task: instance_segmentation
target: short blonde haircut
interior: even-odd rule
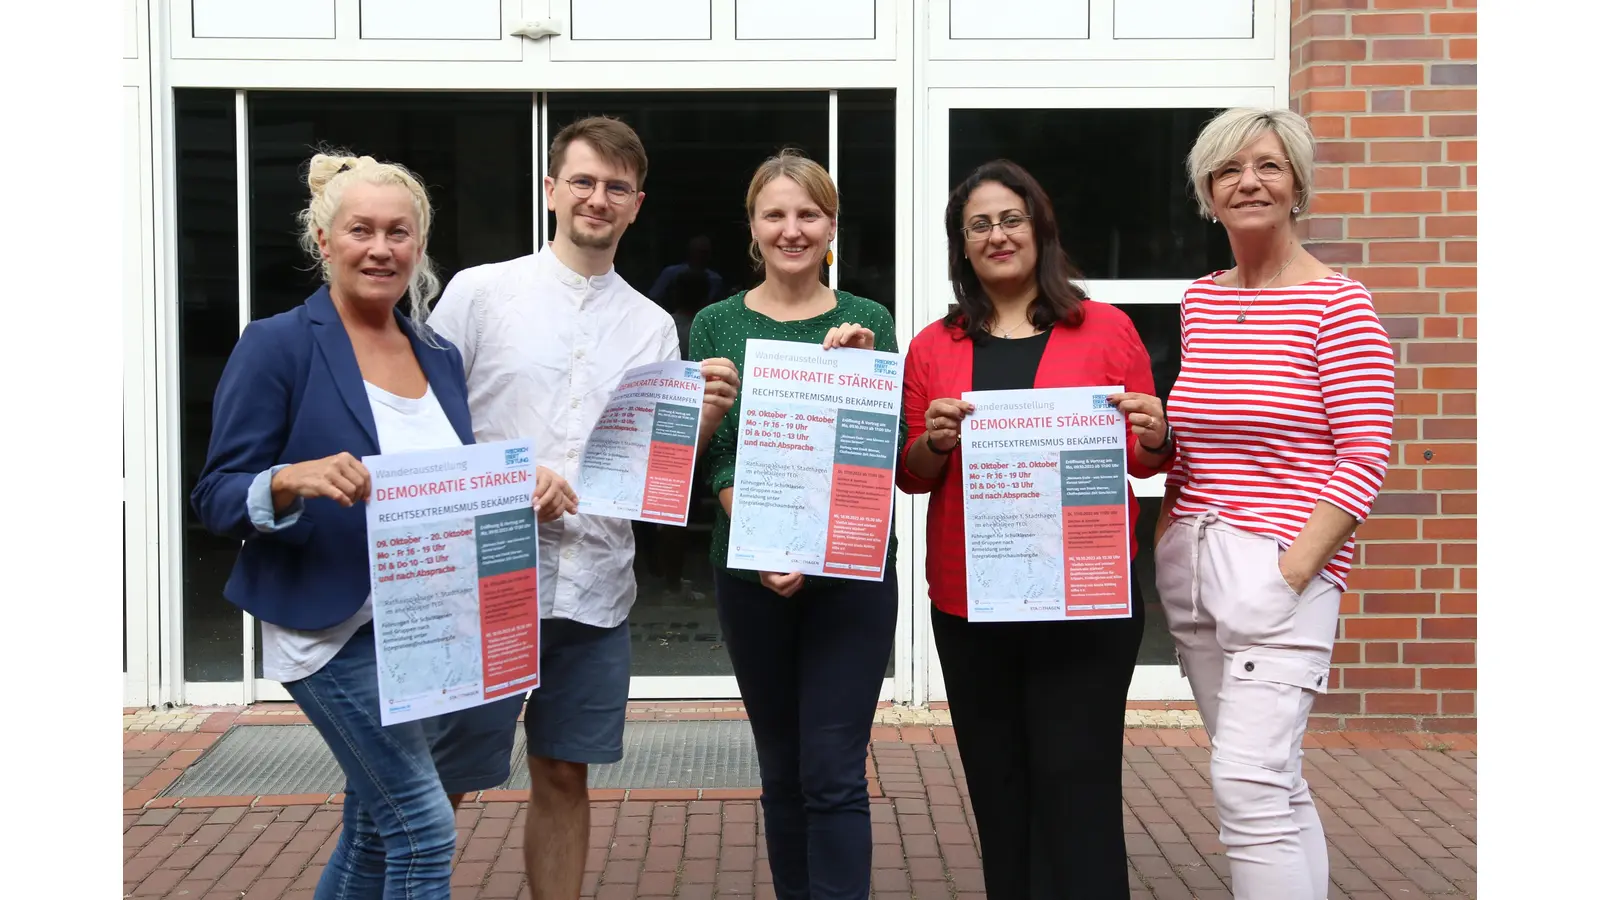
[[[1201,216],[1208,219],[1216,216],[1211,204],[1211,175],[1230,159],[1266,133],[1274,133],[1283,144],[1296,186],[1297,217],[1309,211],[1314,192],[1314,170],[1315,142],[1309,125],[1301,115],[1287,109],[1233,108],[1218,114],[1203,128],[1188,156],[1187,167]]]
[[[407,287],[409,298],[408,311],[413,322],[421,323],[426,319],[429,303],[440,293],[441,283],[435,265],[427,253],[427,244],[431,226],[432,208],[426,190],[413,173],[397,163],[380,162],[369,156],[358,157],[342,151],[329,151],[315,154],[310,161],[306,178],[311,197],[308,206],[298,214],[300,229],[299,241],[304,251],[319,264],[324,282],[330,281],[331,268],[328,260],[322,255],[317,235],[329,233],[340,207],[344,191],[353,183],[402,186],[410,193],[418,230],[419,254]]]
[[[753,221],[757,215],[756,202],[761,191],[779,177],[788,177],[799,185],[827,217],[837,222],[839,209],[839,195],[833,180],[825,168],[798,150],[789,148],[764,161],[757,169],[747,190],[746,203],[747,220]],[[749,249],[751,259],[760,267],[762,261],[757,243],[753,239]]]

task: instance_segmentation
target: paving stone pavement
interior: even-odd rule
[[[1413,900],[1476,897],[1476,741],[1469,735],[1309,734],[1305,768],[1329,835],[1334,900]],[[138,736],[125,742],[124,882],[127,896],[225,900],[308,900],[336,838],[341,815],[338,797],[154,798],[154,794],[218,736],[211,733]],[[749,792],[637,791],[595,803],[583,895],[596,900],[774,898],[762,843],[759,807]],[[905,725],[875,727],[868,773],[873,782],[874,897],[886,900],[970,900],[984,896],[979,852],[961,765],[949,727]],[[1216,836],[1204,733],[1193,729],[1133,729],[1126,733],[1123,774],[1129,881],[1135,900],[1226,900],[1227,864]],[[458,847],[452,895],[459,900],[528,898],[520,853],[526,805],[504,792],[488,792],[458,812]],[[1574,868],[1572,896],[1580,895],[1585,873]]]

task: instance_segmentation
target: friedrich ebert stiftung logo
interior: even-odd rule
[[[893,376],[897,374],[898,364],[898,360],[894,359],[875,359],[874,373],[878,375],[884,375]]]
[[[683,377],[686,379],[693,379],[700,376],[700,368],[687,366],[684,369],[684,373]]]
[[[526,465],[530,463],[529,452],[529,448],[526,446],[509,448],[504,451],[505,463],[507,467],[513,466]]]

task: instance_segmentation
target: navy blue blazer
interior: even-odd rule
[[[245,542],[223,591],[228,600],[265,622],[300,630],[324,629],[345,621],[362,606],[371,589],[364,502],[345,508],[329,498],[309,498],[297,523],[279,531],[264,534],[251,523],[246,498],[253,479],[273,466],[313,460],[347,452],[358,458],[380,452],[376,425],[354,350],[325,286],[293,310],[248,324],[231,354],[214,395],[212,432],[207,459],[190,501],[207,530]],[[459,350],[435,335],[442,349],[427,345],[397,309],[397,317],[442,408],[464,444],[474,443],[463,363]]]

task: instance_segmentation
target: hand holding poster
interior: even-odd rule
[[[529,441],[505,441],[438,450],[363,457],[372,478],[371,496],[366,509],[382,725],[391,725],[473,707],[539,686],[538,540],[531,500],[535,468]]]
[[[961,425],[969,619],[973,621],[1041,621],[1130,617],[1131,613],[1125,419],[1105,396],[1123,391],[1121,386],[970,392],[961,397],[976,407]]]
[[[900,355],[859,349],[823,349],[821,345],[750,339],[746,348],[728,563],[733,568],[881,581],[884,577],[894,490],[894,467],[898,456],[902,368]]]
[[[583,451],[576,488],[580,512],[634,520],[684,525],[687,521],[705,385],[698,363],[670,361],[630,369],[613,392]]]

